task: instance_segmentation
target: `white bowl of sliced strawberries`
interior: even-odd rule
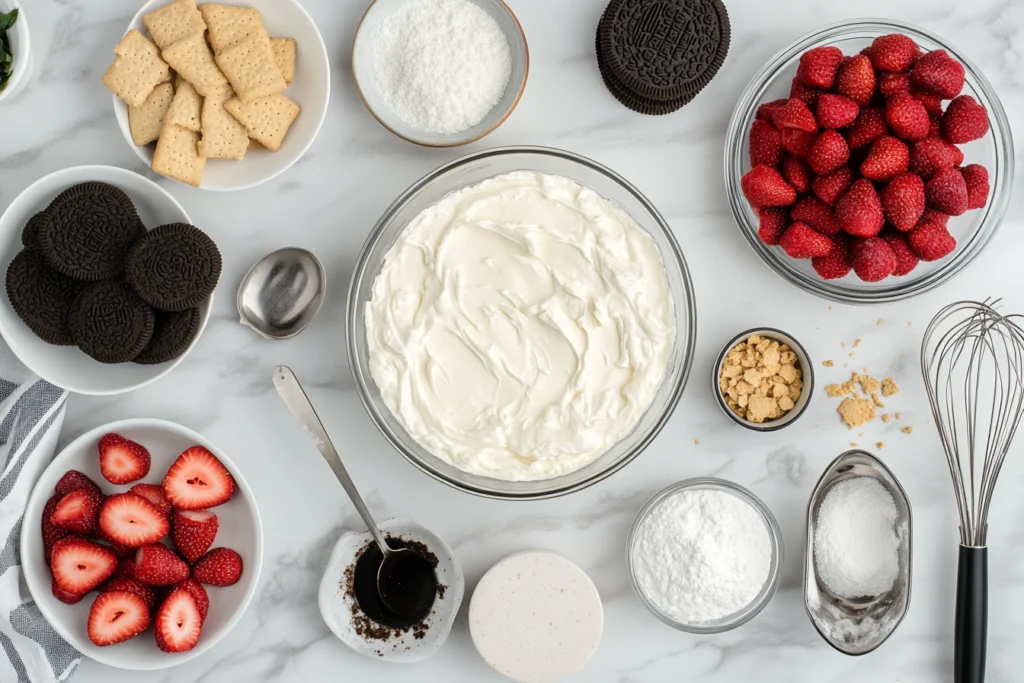
[[[726,150],[726,181],[733,213],[755,252],[777,272],[808,291],[846,303],[877,303],[905,298],[945,283],[976,257],[992,238],[1008,206],[1013,178],[1013,147],[1008,120],[996,94],[979,69],[944,40],[918,27],[890,20],[865,19],[843,22],[811,33],[777,55],[754,78],[741,97],[730,124]]]
[[[61,636],[86,655],[107,665],[134,670],[160,669],[187,661],[215,645],[237,623],[255,592],[262,560],[262,527],[254,496],[236,466],[214,445],[194,431],[173,423],[154,419],[132,419],[105,425],[80,436],[57,455],[38,481],[27,506],[20,546],[26,582],[41,612]]]

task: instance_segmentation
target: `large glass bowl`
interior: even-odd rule
[[[776,55],[756,74],[740,97],[729,125],[725,155],[725,181],[733,214],[745,238],[760,258],[781,276],[805,290],[828,299],[851,304],[869,304],[901,300],[929,290],[950,280],[978,255],[995,234],[1009,204],[1013,180],[1014,156],[1009,122],[997,95],[978,67],[943,39],[914,25],[887,19],[857,19],[830,25],[806,35]],[[757,237],[758,217],[743,195],[739,180],[749,169],[749,132],[760,103],[787,97],[801,55],[807,50],[824,45],[838,46],[846,55],[856,54],[878,36],[901,32],[914,39],[924,51],[944,49],[965,66],[966,80],[962,93],[970,95],[988,109],[991,131],[983,138],[961,147],[965,154],[964,164],[981,163],[990,173],[990,195],[986,207],[949,220],[949,229],[958,242],[955,252],[937,262],[922,262],[909,275],[888,278],[878,283],[863,282],[852,273],[838,280],[823,281],[813,269],[809,259],[792,259],[779,248],[766,245]]]
[[[436,479],[461,490],[485,497],[522,500],[552,497],[579,490],[607,478],[637,457],[654,439],[671,414],[683,390],[693,359],[696,329],[696,314],[692,284],[686,263],[671,230],[654,206],[634,187],[612,171],[588,159],[556,149],[528,147],[506,147],[474,153],[443,166],[417,181],[388,208],[368,237],[357,262],[349,290],[347,320],[347,345],[350,367],[358,393],[373,422],[393,447],[414,465]],[[660,250],[674,302],[677,334],[664,379],[654,401],[633,430],[610,450],[585,467],[565,475],[547,480],[512,482],[462,472],[428,452],[411,437],[383,401],[369,371],[365,310],[384,258],[401,232],[416,215],[452,192],[495,176],[519,170],[530,170],[569,178],[619,205],[650,235]]]

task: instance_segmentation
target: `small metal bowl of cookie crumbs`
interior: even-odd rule
[[[739,334],[725,345],[714,366],[712,377],[712,389],[722,410],[739,425],[755,431],[768,432],[780,429],[793,423],[804,413],[813,391],[814,378],[813,367],[805,349],[797,340],[780,330],[769,328],[755,328]]]

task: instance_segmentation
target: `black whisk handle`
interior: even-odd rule
[[[988,570],[987,547],[973,547],[961,545],[959,551],[955,622],[954,683],[983,683],[985,678],[987,641],[988,586]]]

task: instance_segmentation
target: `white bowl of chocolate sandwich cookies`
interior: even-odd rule
[[[227,0],[222,3],[198,3],[194,0],[148,0],[133,18],[120,43],[113,47],[113,60],[102,79],[113,94],[114,112],[126,141],[155,172],[201,189],[226,191],[250,188],[278,176],[298,161],[313,143],[325,118],[330,94],[330,67],[325,45],[314,21],[296,0]]]
[[[0,298],[0,333],[15,355],[33,372],[50,383],[76,393],[103,395],[123,393],[151,383],[173,370],[196,344],[208,321],[223,261],[216,245],[202,229],[194,225],[180,204],[155,182],[128,170],[104,166],[82,166],[61,170],[37,180],[16,197],[0,218],[0,269],[4,273],[6,294]]]

